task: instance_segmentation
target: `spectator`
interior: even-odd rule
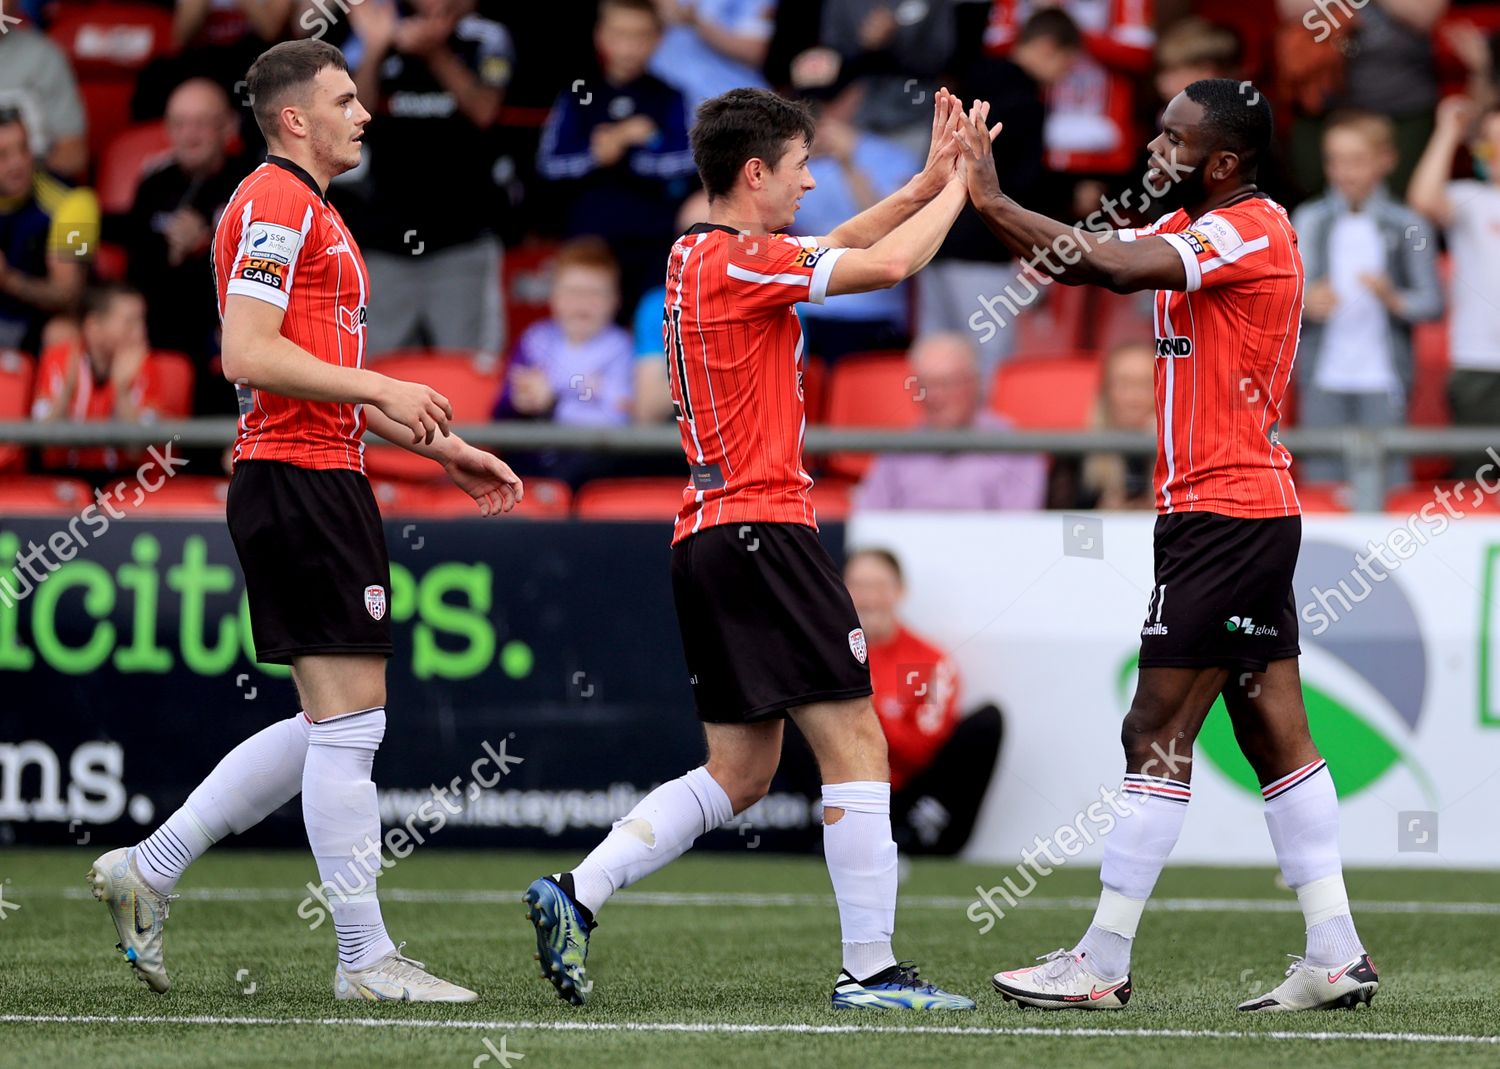
[[[486,133],[498,117],[514,59],[509,34],[502,24],[474,13],[477,0],[413,0],[398,4],[369,0],[348,10],[354,37],[348,45],[360,101],[374,116],[365,133],[367,169],[361,177],[333,186],[334,197],[363,248],[375,300],[369,307],[367,346],[372,354],[412,345],[497,352],[503,347],[503,310],[500,300],[501,247],[488,222],[490,206],[499,198],[493,177],[496,148]]]
[[[228,156],[228,148],[238,125],[229,98],[216,82],[197,77],[176,88],[167,105],[166,125],[171,147],[169,160],[142,179],[126,222],[130,281],[146,297],[148,336],[155,347],[183,352],[191,358],[196,368],[193,412],[198,415],[235,413],[237,404],[217,365],[219,327],[209,251],[215,223],[248,168],[241,159]]]
[[[8,32],[0,33],[0,110],[13,109],[19,112],[29,132],[31,154],[55,174],[74,180],[83,178],[89,164],[86,134],[87,120],[74,74],[62,49],[30,25],[6,26]]]
[[[1442,312],[1442,296],[1436,268],[1436,241],[1417,214],[1390,196],[1384,184],[1397,162],[1393,122],[1383,115],[1350,112],[1329,117],[1323,137],[1323,154],[1328,193],[1301,205],[1292,216],[1306,276],[1305,307],[1297,361],[1299,421],[1303,427],[1354,426],[1381,428],[1404,425],[1414,374],[1411,330],[1414,323],[1438,318]],[[1343,480],[1349,476],[1340,457],[1310,457],[1300,463],[1301,476],[1310,481]],[[1389,484],[1406,483],[1408,467],[1404,458],[1393,458],[1386,475]]]
[[[1234,30],[1192,14],[1174,22],[1163,32],[1154,50],[1156,70],[1154,82],[1160,104],[1165,105],[1190,84],[1201,79],[1241,77],[1242,49],[1239,36]]]
[[[705,100],[738,87],[768,88],[762,73],[774,28],[777,0],[654,0],[667,29],[662,44],[652,56],[650,72],[682,92],[692,113]]]
[[[1153,345],[1133,343],[1116,347],[1104,359],[1095,425],[1098,429],[1155,432],[1155,351]],[[1084,457],[1081,466],[1079,491],[1071,507],[1112,510],[1155,509],[1155,492],[1153,482],[1154,456],[1126,456],[1110,453],[1094,453]]]
[[[930,132],[929,102],[938,88],[937,77],[946,69],[955,47],[954,0],[824,0],[821,44],[837,51],[842,59],[841,79],[856,85],[858,107],[851,120],[859,127],[899,141],[908,152],[921,158],[926,154]]]
[[[153,417],[147,406],[149,380],[145,301],[141,294],[124,283],[106,283],[89,289],[84,296],[79,335],[49,347],[41,359],[32,411],[33,420],[45,422],[119,421],[140,423]],[[44,467],[100,475],[134,464],[139,454],[112,448],[53,447],[43,450]]]
[[[864,509],[916,509],[945,510],[1038,509],[1044,504],[1047,479],[1047,458],[1031,454],[954,452],[926,454],[907,453],[878,455],[857,492],[856,503]],[[924,427],[942,430],[1007,429],[1009,422],[993,412],[981,411],[982,398],[975,346],[968,337],[957,333],[927,336],[912,349],[911,360]]]
[[[560,93],[549,117],[538,151],[538,170],[543,178],[569,185],[568,235],[595,234],[607,240],[620,263],[625,305],[632,308],[643,290],[663,275],[676,210],[695,183],[696,170],[688,140],[688,121],[683,94],[648,72],[648,64],[661,41],[662,22],[651,0],[603,0],[593,35],[601,69],[578,89]]]
[[[1458,426],[1493,425],[1500,410],[1500,306],[1493,295],[1500,293],[1500,168],[1493,162],[1500,158],[1500,108],[1492,107],[1474,121],[1475,107],[1464,97],[1452,97],[1439,104],[1435,131],[1413,174],[1407,198],[1411,207],[1445,230],[1452,261],[1451,315],[1449,325],[1451,366],[1448,393],[1453,423]],[[1453,160],[1472,127],[1476,130],[1470,148],[1478,178],[1452,180]],[[1486,459],[1483,454],[1456,459],[1454,476],[1468,479]]]
[[[653,424],[670,420],[674,412],[664,345],[664,315],[666,286],[660,285],[644,294],[638,302],[633,320],[634,345],[632,423]],[[700,190],[690,196],[679,209],[675,229],[681,235],[694,224],[708,220],[708,199],[706,193]],[[676,457],[669,458],[674,475],[681,467]]]
[[[1066,74],[1080,55],[1083,40],[1075,22],[1060,9],[1044,9],[1030,16],[1006,55],[979,58],[959,79],[960,98],[989,100],[991,122],[1004,122],[1003,149],[995,158],[1001,188],[1015,200],[1045,214],[1064,215],[1067,202],[1048,189],[1044,139],[1045,108],[1043,93]],[[1016,287],[1017,265],[970,204],[966,205],[931,264],[916,277],[918,336],[948,332],[976,331],[983,390],[987,390],[998,365],[1012,352],[1016,333],[1007,322],[997,325],[981,316],[977,326],[973,317],[980,313],[979,297],[1001,298],[1007,287]]]
[[[507,379],[493,408],[492,418],[546,420],[570,426],[617,426],[629,423],[631,407],[632,341],[629,333],[613,322],[619,306],[619,271],[606,245],[598,238],[579,238],[565,246],[556,256],[550,299],[552,316],[527,328],[512,351]],[[610,473],[614,466],[608,459],[553,449],[539,454],[512,454],[508,462],[517,473],[562,478],[575,486],[588,479]]]
[[[808,169],[817,185],[805,194],[794,224],[794,233],[821,236],[898,190],[921,168],[923,157],[915,156],[899,141],[859,129],[843,113],[852,109],[831,104],[824,107],[819,119]],[[803,303],[797,308],[803,327],[806,351],[830,362],[852,352],[906,348],[910,341],[907,319],[908,290],[904,283],[892,288],[839,296],[820,304]]]
[[[17,109],[4,109],[0,111],[0,348],[12,347],[35,353],[60,334],[51,331],[72,333],[71,326],[48,327],[50,318],[72,310],[85,286],[90,254],[99,241],[100,218],[97,201],[91,190],[72,188],[36,166],[24,120]]]
[[[843,572],[867,645],[874,704],[887,740],[891,778],[893,834],[904,850],[949,854],[958,853],[968,841],[997,763],[1003,726],[999,709],[991,704],[960,717],[958,672],[946,652],[906,628],[898,615],[905,591],[900,561],[887,549],[864,549],[851,554]]]
[[[1045,132],[1049,168],[1075,179],[1073,213],[1083,218],[1096,208],[1109,180],[1128,172],[1137,158],[1140,143],[1135,126],[1135,84],[1153,65],[1155,0],[994,0],[984,39],[987,52],[1004,55],[1016,44],[1022,26],[1032,14],[1046,7],[1058,7],[1072,18],[1082,32],[1084,54],[1048,92],[1049,110]]]

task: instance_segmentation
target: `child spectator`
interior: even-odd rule
[[[1410,206],[1446,231],[1455,282],[1451,289],[1450,348],[1452,368],[1447,392],[1454,424],[1460,426],[1493,425],[1500,410],[1500,307],[1494,296],[1500,292],[1500,155],[1500,108],[1492,107],[1475,118],[1475,107],[1467,98],[1453,97],[1439,104],[1435,131],[1412,176],[1407,198]],[[1452,180],[1453,157],[1472,129],[1475,133],[1470,147],[1476,178]],[[1487,458],[1482,454],[1457,459],[1453,475],[1468,479]]]
[[[527,328],[512,351],[507,378],[493,409],[492,418],[546,420],[572,426],[617,426],[630,422],[633,346],[630,334],[613,322],[619,306],[619,268],[602,239],[581,237],[565,246],[556,257],[550,297],[551,317]],[[613,466],[606,458],[553,450],[511,456],[511,467],[526,474],[560,478],[575,484],[610,472]]]
[[[1392,120],[1374,113],[1343,113],[1330,116],[1322,139],[1327,193],[1298,207],[1292,218],[1306,272],[1304,320],[1298,354],[1299,422],[1304,427],[1359,426],[1380,428],[1404,425],[1413,378],[1412,323],[1439,318],[1443,307],[1436,267],[1436,246],[1417,214],[1391,197],[1384,184],[1397,162]],[[1300,464],[1301,475],[1312,482],[1347,479],[1341,457],[1309,457]],[[1391,484],[1406,482],[1407,463],[1397,457],[1385,475]]]
[[[555,183],[569,183],[566,231],[569,235],[595,234],[607,240],[621,264],[624,298],[629,308],[652,282],[662,277],[671,243],[674,213],[694,184],[695,165],[689,148],[687,108],[682,94],[647,70],[662,37],[662,21],[650,0],[603,0],[593,35],[601,67],[598,75],[559,95],[544,130],[538,152],[539,174]]]
[[[44,422],[120,421],[145,423],[155,415],[148,409],[149,381],[145,301],[139,292],[124,283],[107,283],[89,289],[84,296],[79,336],[50,346],[42,356],[32,412],[32,419]],[[139,453],[112,448],[53,447],[43,450],[43,467],[100,475],[132,465]]]

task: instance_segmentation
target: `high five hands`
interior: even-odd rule
[[[993,141],[1002,130],[1003,123],[997,121],[992,127],[986,126],[991,105],[986,101],[975,100],[966,116],[960,100],[949,95],[949,115],[944,140],[954,146],[956,154],[955,173],[961,175],[966,184],[971,202],[979,207],[1001,195],[992,148]],[[935,117],[934,138],[936,142],[939,128]],[[940,90],[941,97],[947,90]]]

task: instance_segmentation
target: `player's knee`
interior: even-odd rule
[[[770,791],[772,773],[741,773],[733,778],[730,784],[725,787],[726,793],[730,799],[735,814],[741,813],[763,799]]]
[[[1158,703],[1138,695],[1122,724],[1121,741],[1128,767],[1139,770],[1176,744],[1180,749],[1179,736],[1169,711]]]

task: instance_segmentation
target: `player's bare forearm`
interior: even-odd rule
[[[445,46],[437,50],[428,58],[430,72],[454,98],[461,112],[476,126],[482,129],[491,126],[498,118],[503,97],[499,90],[487,86]]]
[[[386,415],[376,407],[367,406],[364,410],[367,429],[390,443],[401,447],[443,466],[467,444],[458,435],[451,433],[445,437],[438,435],[430,445],[424,442],[413,442],[410,429]]]

